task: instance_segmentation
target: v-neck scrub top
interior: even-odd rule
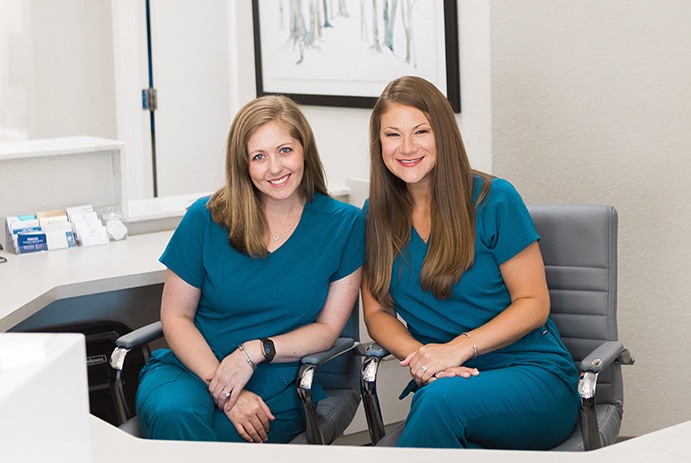
[[[200,199],[191,205],[173,235],[160,260],[168,268],[189,284],[201,290],[201,298],[193,321],[219,360],[233,352],[241,342],[280,335],[315,322],[325,303],[330,284],[349,275],[360,267],[364,260],[364,218],[361,209],[315,192],[314,201],[306,202],[301,218],[292,234],[285,243],[265,258],[253,258],[229,245],[227,229],[214,222],[207,207],[208,197]],[[299,405],[294,384],[299,368],[299,362],[260,364],[245,388],[262,397],[275,416],[285,410],[294,413]],[[169,349],[153,352],[152,359],[142,373],[142,383],[153,366],[164,362],[187,370]],[[156,388],[156,384],[149,384],[138,392],[138,406],[149,412],[148,406],[144,406],[148,392]]]
[[[398,255],[394,262],[390,291],[396,312],[405,320],[412,336],[422,343],[447,343],[464,332],[468,332],[485,324],[495,317],[511,304],[510,294],[501,275],[499,266],[518,254],[539,238],[527,208],[515,188],[506,180],[494,178],[488,195],[476,211],[476,234],[474,263],[452,288],[451,298],[444,300],[437,299],[430,291],[423,290],[420,286],[420,275],[428,247],[413,227],[410,242],[404,250],[404,255]],[[569,385],[573,385],[577,376],[573,360],[561,340],[556,327],[550,318],[544,326],[537,329],[510,345],[467,361],[466,366],[482,369],[499,368],[518,363],[538,365],[561,377]],[[474,190],[474,200],[478,199],[482,186],[482,180],[475,175]]]
[[[575,421],[579,405],[576,368],[552,321],[549,317],[546,323],[510,345],[466,361],[464,366],[478,369],[480,373],[476,378],[442,377],[418,389],[414,396],[404,430],[396,445],[415,447],[474,447],[528,449],[550,448],[565,439],[570,433]],[[395,310],[405,321],[412,336],[422,344],[445,343],[492,320],[511,304],[510,294],[501,275],[500,266],[539,239],[530,215],[521,197],[511,184],[503,179],[493,178],[489,192],[476,210],[476,233],[474,263],[453,286],[450,299],[438,299],[420,286],[420,273],[429,247],[412,227],[410,242],[394,260],[390,288]],[[474,203],[479,196],[483,180],[474,175]]]

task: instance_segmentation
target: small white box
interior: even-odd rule
[[[93,208],[90,204],[88,205],[74,206],[66,208],[66,212],[67,214],[70,218],[71,220],[71,216],[86,213],[93,212]]]
[[[11,234],[17,232],[21,230],[34,229],[40,227],[38,219],[33,215],[27,215],[23,216],[13,216],[7,217],[6,221],[8,230]]]
[[[73,232],[72,224],[66,221],[63,222],[49,223],[41,226],[42,231],[47,233],[52,232],[59,232],[57,231],[66,232]]]
[[[98,220],[98,214],[94,211],[89,212],[85,212],[69,215],[69,219],[72,223],[85,222],[96,220]]]
[[[67,231],[61,231],[57,231],[45,232],[46,242],[48,250],[63,249],[74,247],[76,245],[74,235],[71,230]]]
[[[78,235],[78,241],[81,246],[85,247],[105,244],[109,244],[110,241],[105,226],[101,225],[100,227],[88,228],[80,231]]]
[[[67,223],[67,216],[65,215],[58,215],[54,216],[49,216],[38,218],[40,226],[43,227],[47,225],[58,223]]]

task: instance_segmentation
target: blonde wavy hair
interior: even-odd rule
[[[249,175],[249,155],[247,149],[249,140],[259,128],[272,121],[280,121],[285,127],[292,137],[298,140],[302,146],[304,154],[304,172],[298,193],[309,201],[313,201],[315,191],[328,196],[323,165],[320,159],[313,133],[308,121],[295,102],[286,97],[271,95],[256,98],[242,107],[232,122],[226,142],[225,184],[212,195],[207,205],[214,221],[228,230],[228,237],[231,246],[253,257],[260,258],[266,257],[268,253],[265,241],[268,226],[263,210],[263,196],[253,184]]]

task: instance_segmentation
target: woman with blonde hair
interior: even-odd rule
[[[322,165],[311,128],[297,105],[285,96],[265,96],[249,102],[238,113],[230,127],[226,150],[226,184],[212,195],[192,203],[160,259],[167,268],[160,317],[169,348],[155,351],[141,374],[136,403],[140,426],[150,438],[184,440],[271,442],[288,442],[305,428],[295,384],[301,356],[330,348],[344,327],[358,294],[364,257],[364,220],[359,209],[328,197]]]
[[[388,84],[375,105],[370,120],[371,181],[369,198],[366,207],[366,260],[362,291],[364,316],[370,336],[401,360],[401,365],[410,369],[412,380],[405,392],[415,391],[407,421],[397,445],[416,447],[475,447],[521,449],[549,449],[567,438],[574,426],[579,406],[576,369],[549,315],[550,303],[536,230],[522,198],[509,182],[472,170],[452,109],[443,95],[433,84],[419,77],[402,77]]]

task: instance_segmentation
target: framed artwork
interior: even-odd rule
[[[460,94],[457,5],[457,0],[252,0],[257,95],[284,94],[301,104],[312,105],[371,108],[388,82],[403,75],[418,75],[435,84],[448,98],[455,112],[460,112]]]

